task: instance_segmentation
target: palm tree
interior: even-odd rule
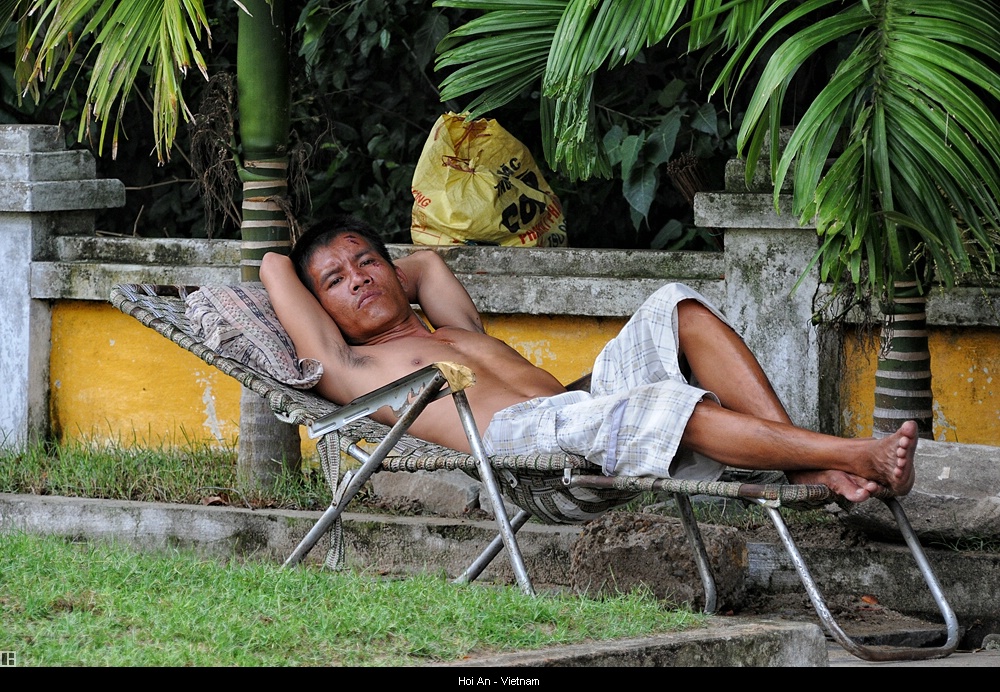
[[[439,66],[463,65],[442,82],[442,97],[452,98],[481,89],[469,107],[477,113],[499,106],[541,80],[540,114],[546,160],[571,175],[582,177],[609,172],[593,122],[593,75],[602,67],[611,68],[634,57],[642,47],[663,40],[686,19],[689,48],[733,49],[715,89],[736,87],[748,79],[757,58],[774,49],[756,84],[738,137],[739,150],[746,154],[750,176],[766,140],[772,142],[770,158],[776,198],[786,176],[792,175],[794,211],[804,223],[814,220],[821,242],[814,260],[822,279],[852,288],[855,298],[879,297],[885,318],[876,393],[875,434],[893,432],[902,420],[917,418],[923,436],[931,436],[930,361],[923,308],[932,278],[950,286],[967,274],[987,275],[995,271],[1000,227],[1000,79],[1000,16],[994,3],[971,0],[787,0],[616,2],[609,0],[437,0],[439,5],[485,10],[485,14],[456,29],[443,41]],[[779,150],[779,128],[793,78],[806,61],[839,54],[846,54],[796,124],[786,148]]]
[[[884,0],[870,3],[815,0],[807,3],[775,2],[773,24],[749,50],[746,61],[739,53],[730,63],[731,75],[767,45],[771,37],[794,26],[800,26],[777,47],[758,82],[739,136],[753,166],[765,138],[777,138],[778,120],[789,82],[807,57],[846,41],[851,49],[801,119],[783,153],[771,150],[772,176],[777,183],[793,175],[793,209],[804,222],[814,218],[822,242],[817,257],[821,278],[837,282],[846,274],[857,292],[871,291],[882,298],[883,342],[876,379],[875,432],[892,433],[906,418],[917,418],[923,436],[931,437],[932,410],[931,379],[925,308],[932,277],[950,286],[967,273],[995,271],[1000,224],[1000,124],[997,119],[1000,84],[995,71],[1000,62],[1000,15],[995,4],[963,0],[945,3],[922,0]],[[842,152],[833,151],[837,136],[846,137]]]
[[[169,156],[179,122],[193,119],[181,89],[181,80],[193,66],[207,78],[206,64],[198,45],[210,35],[203,0],[6,0],[1,17],[16,17],[25,29],[18,53],[33,64],[27,83],[33,86],[48,78],[55,84],[69,71],[82,36],[93,36],[96,51],[78,136],[83,139],[93,120],[99,122],[98,149],[102,151],[110,124],[112,153],[117,147],[121,114],[144,64],[150,64],[149,82],[153,90],[152,111],[157,154],[161,161]],[[257,281],[260,258],[268,251],[289,252],[289,226],[283,205],[287,188],[287,146],[289,134],[288,45],[285,0],[234,0],[233,9],[239,12],[237,75],[240,121],[238,160],[243,187],[241,278],[245,281]],[[281,460],[287,468],[297,469],[300,461],[298,428],[278,423],[261,397],[245,389],[241,398],[240,469],[243,480],[266,487],[272,484],[279,468],[273,460]]]
[[[241,277],[243,281],[259,281],[260,260],[268,252],[288,253],[291,247],[289,222],[284,203],[287,198],[288,178],[288,143],[290,126],[289,53],[285,0],[242,0],[245,9],[239,13],[237,83],[242,151],[240,174],[243,184],[241,232]],[[241,395],[241,407],[239,460],[244,482],[263,487],[272,487],[282,468],[297,472],[301,463],[300,440],[297,427],[278,422],[264,399],[244,386]]]

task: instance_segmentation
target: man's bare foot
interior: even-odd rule
[[[852,502],[863,502],[881,489],[887,489],[895,496],[907,495],[914,483],[914,458],[917,442],[917,424],[913,421],[907,421],[893,435],[879,439],[865,440],[866,456],[855,465],[869,477],[843,471],[831,470],[786,471],[786,475],[793,484],[822,484]]]
[[[822,470],[818,471],[789,471],[785,474],[792,484],[804,484],[823,485],[851,502],[860,503],[870,498],[880,487],[877,483],[847,472],[832,470]]]
[[[893,435],[878,440],[872,458],[872,466],[883,484],[897,496],[903,496],[909,493],[915,481],[914,460],[918,437],[917,423],[911,420],[904,423]]]

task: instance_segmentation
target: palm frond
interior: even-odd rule
[[[28,81],[35,84],[49,78],[56,85],[71,65],[82,36],[92,35],[96,54],[92,76],[87,92],[87,107],[81,118],[80,137],[84,136],[91,116],[102,124],[97,145],[102,151],[109,124],[113,124],[112,151],[116,153],[122,112],[143,66],[149,63],[153,88],[154,134],[159,160],[168,158],[180,119],[188,120],[190,116],[180,85],[188,70],[194,66],[207,78],[206,63],[198,47],[203,35],[210,36],[203,0],[134,0],[128,3],[109,0],[34,0],[31,10],[36,26],[25,50],[37,50],[38,55]]]
[[[691,7],[691,19],[686,26],[689,30],[688,43],[689,50],[695,50],[706,47],[721,37],[723,47],[730,48],[738,45],[755,33],[758,24],[775,0],[693,0],[689,3]]]
[[[629,62],[645,47],[661,41],[676,28],[681,16],[691,3],[686,0],[519,0],[511,3],[488,0],[437,0],[435,6],[482,10],[486,13],[451,32],[439,45],[438,69],[463,65],[441,82],[442,100],[452,99],[479,90],[480,94],[468,106],[474,117],[508,102],[541,77],[542,89],[540,108],[544,154],[549,163],[575,179],[610,174],[610,168],[595,130],[593,94],[594,74],[603,67],[610,68]],[[723,3],[713,0],[713,8]]]
[[[569,0],[550,0],[503,2],[493,2],[482,0],[437,0],[435,6],[485,10],[485,14],[452,31],[439,43],[436,70],[463,64],[441,82],[441,101],[455,99],[475,91],[482,93],[466,107],[472,117],[477,117],[487,111],[505,104],[540,78],[544,71],[557,25]]]
[[[11,20],[16,18],[20,19],[24,12],[27,0],[0,0],[0,36],[4,33]]]
[[[856,286],[862,278],[861,264],[868,263],[868,287],[882,290],[913,269],[913,252],[928,255],[942,280],[949,284],[965,271],[996,267],[1000,229],[1000,83],[994,70],[1000,61],[1000,14],[988,4],[969,0],[883,0],[852,4],[826,18],[818,13],[832,4],[827,0],[815,0],[799,4],[775,3],[779,11],[768,18],[774,28],[755,44],[743,46],[722,76],[731,87],[747,73],[749,61],[780,31],[795,31],[773,52],[753,95],[738,139],[753,166],[766,136],[777,141],[778,119],[788,86],[805,60],[837,42],[854,38],[854,47],[800,119],[783,153],[772,148],[772,172],[777,188],[794,166],[793,208],[805,222],[812,217],[823,240],[816,261],[824,278],[838,279],[845,271]],[[832,153],[837,133],[845,133],[847,144],[841,154]]]

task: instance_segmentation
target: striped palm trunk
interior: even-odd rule
[[[931,439],[933,422],[930,357],[926,324],[926,289],[916,281],[894,282],[895,292],[894,301],[885,308],[882,332],[882,345],[876,374],[875,403],[873,429],[875,437],[883,437],[893,433],[907,420],[916,420],[922,438]]]
[[[259,272],[262,258],[268,252],[288,253],[291,247],[289,224],[283,205],[287,190],[287,177],[288,161],[286,156],[266,159],[244,159],[241,174],[243,190],[241,233],[241,280],[245,282],[260,282]]]
[[[289,223],[286,215],[289,121],[290,96],[288,74],[288,50],[284,0],[243,0],[247,12],[240,11],[237,68],[243,190],[241,234],[241,279],[246,282],[259,281],[260,260],[268,252],[288,253],[290,249]],[[281,471],[299,470],[301,458],[298,428],[278,421],[265,401],[245,387],[242,391],[238,467],[241,482],[252,487],[271,488]]]

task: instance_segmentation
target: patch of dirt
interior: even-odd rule
[[[785,517],[789,527],[789,531],[796,544],[802,547],[826,547],[841,546],[845,548],[863,547],[869,543],[869,537],[862,532],[838,521],[835,516],[820,520],[798,521],[793,517]],[[780,538],[772,522],[766,521],[755,527],[747,529],[745,533],[749,542],[771,543],[780,544]]]
[[[824,594],[827,606],[834,619],[849,636],[875,639],[902,632],[939,631],[941,625],[908,616],[880,605],[875,597],[870,595]],[[803,592],[787,594],[755,594],[741,611],[734,615],[760,617],[799,622],[809,622],[822,626],[820,620],[807,595]]]
[[[871,643],[883,643],[883,639],[898,633],[938,632],[942,625],[907,616],[881,605],[874,594],[846,594],[828,593],[824,591],[823,596],[830,613],[843,630],[853,637],[862,638]],[[793,513],[786,516],[791,535],[800,548],[815,547],[838,550],[850,550],[879,544],[864,533],[841,522],[835,517],[839,510],[833,510],[834,516],[818,519],[814,517],[799,521]],[[803,591],[781,594],[751,593],[743,609],[738,614],[820,624],[820,620],[803,587]],[[772,523],[768,522],[746,530],[747,541],[780,545],[781,541]]]
[[[385,498],[371,495],[363,501],[352,503],[351,510],[357,511],[386,514],[397,516],[433,516],[433,513],[426,512],[420,499],[395,497]]]

